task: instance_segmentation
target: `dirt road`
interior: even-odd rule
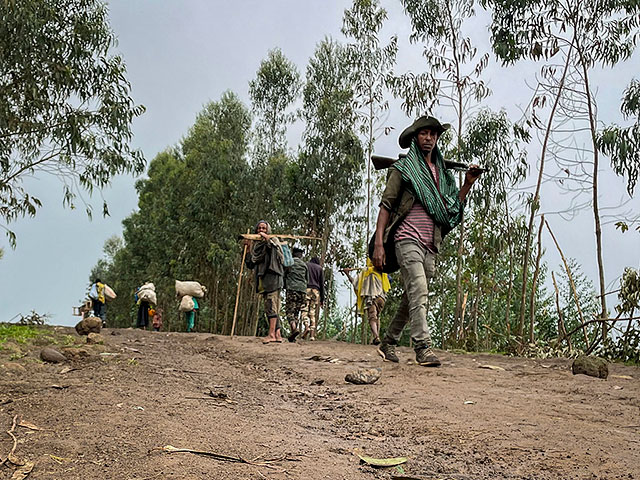
[[[571,374],[569,359],[535,360],[488,355],[440,353],[444,366],[434,370],[406,363],[414,358],[410,349],[400,349],[401,364],[383,363],[373,347],[331,342],[262,345],[256,338],[229,338],[204,334],[160,333],[130,330],[103,330],[106,346],[71,346],[75,359],[63,364],[43,364],[35,360],[42,346],[34,347],[22,358],[9,359],[6,349],[0,352],[0,461],[4,460],[14,444],[9,433],[14,417],[28,426],[16,426],[15,456],[36,463],[28,479],[364,479],[415,478],[432,480],[527,479],[640,479],[640,368],[612,364],[608,381]],[[383,368],[381,380],[373,385],[355,386],[344,381],[345,374],[361,366]],[[402,468],[377,469],[360,463],[353,450],[374,457],[409,457]],[[168,445],[242,458],[250,463],[232,462],[189,453],[168,453],[158,448]],[[0,468],[0,478],[11,478],[16,467],[7,461]],[[489,365],[500,369],[480,368]]]

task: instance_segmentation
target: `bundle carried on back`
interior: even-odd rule
[[[117,295],[113,289],[105,283],[104,288],[104,294],[105,298],[107,301],[111,301],[116,299]]]
[[[140,287],[137,293],[138,299],[142,301],[146,301],[153,304],[157,304],[157,299],[155,289],[155,285],[150,282],[145,284]]]
[[[184,295],[180,303],[179,307],[179,311],[182,312],[189,312],[195,309],[195,304],[192,296],[188,295]]]
[[[179,297],[189,296],[198,298],[202,298],[207,291],[206,287],[198,282],[194,281],[183,281],[175,280],[175,286],[176,292]]]

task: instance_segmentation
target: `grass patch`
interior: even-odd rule
[[[28,354],[29,353],[21,352],[19,353],[15,353],[11,355],[10,354],[9,360],[12,361],[18,360],[23,358],[27,356]]]
[[[22,325],[0,324],[0,349],[2,345],[9,340],[11,340],[22,344],[30,342],[33,339],[45,334],[42,330],[32,326]]]

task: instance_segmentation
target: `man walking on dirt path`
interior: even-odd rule
[[[302,339],[308,336],[310,341],[314,341],[316,333],[316,318],[319,312],[319,308],[323,306],[324,302],[324,273],[318,257],[313,257],[307,264],[309,275],[309,280],[306,291],[306,305],[303,314],[303,322],[305,326],[305,330],[302,335]]]
[[[450,128],[450,124],[442,124],[434,117],[422,116],[402,132],[399,138],[400,148],[410,148],[407,156],[395,162],[388,172],[386,187],[381,200],[373,243],[372,261],[376,268],[389,272],[400,269],[405,289],[397,314],[388,327],[378,351],[385,361],[398,362],[396,347],[406,324],[410,323],[417,364],[425,366],[438,367],[441,363],[431,348],[431,340],[427,322],[427,309],[428,279],[435,275],[435,256],[438,252],[443,237],[462,221],[463,205],[470,188],[483,171],[473,164],[466,173],[464,184],[459,190],[453,176],[445,167],[443,158],[437,146],[438,139],[443,132]]]
[[[286,295],[286,315],[290,326],[291,332],[288,338],[289,342],[294,342],[299,334],[299,329],[300,314],[306,304],[306,291],[309,279],[309,274],[307,265],[302,259],[303,250],[294,246],[292,253],[294,261],[293,266],[285,268],[285,279],[284,279]]]
[[[251,252],[245,260],[246,267],[255,270],[256,292],[263,297],[264,308],[269,324],[268,334],[263,340],[264,344],[282,342],[280,322],[280,292],[283,286],[284,264],[283,254],[277,238],[270,236],[271,228],[268,222],[260,219],[253,231],[261,236],[261,240],[251,243]]]

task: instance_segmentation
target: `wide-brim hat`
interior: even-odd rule
[[[422,116],[416,120],[399,135],[399,144],[401,148],[408,148],[411,144],[412,139],[418,131],[425,128],[429,128],[435,130],[440,135],[452,126],[448,123],[441,124],[436,118],[429,116]]]

